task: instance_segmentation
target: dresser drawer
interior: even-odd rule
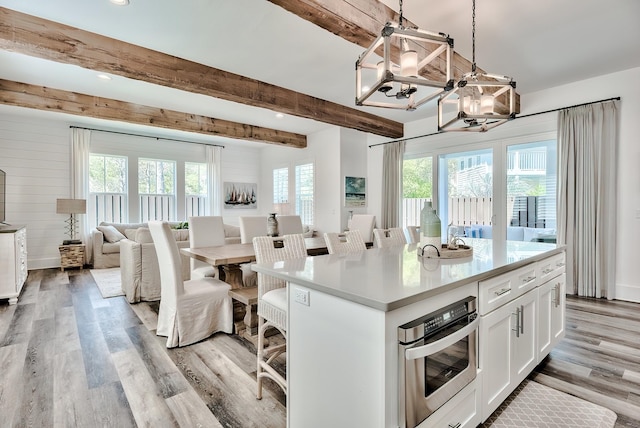
[[[541,281],[540,283],[543,283],[565,272],[566,256],[564,251],[539,262],[538,263],[538,269],[540,273]]]
[[[421,423],[417,428],[428,427],[457,428],[474,428],[478,426],[481,416],[478,410],[479,406],[478,391],[476,387],[477,383],[477,379],[473,381],[446,403],[431,416]]]
[[[486,314],[510,301],[515,299],[534,288],[539,284],[536,263],[532,263],[507,273],[479,282],[479,311],[480,315]]]

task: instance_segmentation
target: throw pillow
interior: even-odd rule
[[[110,243],[114,243],[126,238],[123,234],[118,231],[114,226],[97,226],[98,230],[103,233],[105,240]]]

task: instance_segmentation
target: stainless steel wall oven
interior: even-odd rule
[[[399,381],[400,393],[403,398],[406,428],[414,428],[460,391],[476,377],[477,367],[476,340],[479,319],[476,310],[476,297],[468,297],[403,325],[398,328],[400,376]]]

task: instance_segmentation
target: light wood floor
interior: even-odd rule
[[[286,418],[285,397],[275,385],[269,384],[261,402],[255,399],[255,354],[251,344],[232,335],[218,334],[207,340],[185,348],[165,349],[165,339],[155,335],[157,303],[128,304],[122,296],[103,300],[88,270],[73,270],[63,273],[55,269],[32,271],[17,305],[9,306],[4,300],[0,305],[0,426],[157,427],[171,426],[236,427],[284,427]],[[640,304],[568,297],[567,302],[567,336],[538,367],[530,377],[536,381],[610,408],[618,414],[617,427],[640,427]]]

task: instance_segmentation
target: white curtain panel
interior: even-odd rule
[[[88,200],[90,195],[89,190],[89,159],[90,149],[91,131],[87,129],[71,128],[71,167],[72,171],[71,178],[71,198],[76,199],[83,199],[87,200],[87,206],[89,206]],[[76,217],[79,227],[79,237],[85,245],[85,256],[87,264],[92,262],[92,246],[90,241],[91,235],[87,214],[81,214]]]
[[[558,186],[558,242],[567,245],[567,274],[568,292],[581,296],[615,298],[616,203],[616,169],[618,145],[617,137],[619,101],[615,100],[560,110],[558,116]]]
[[[221,147],[218,146],[206,145],[206,152],[208,185],[209,215],[219,216],[221,212],[221,185],[220,181],[221,157]]]
[[[402,190],[402,171],[403,157],[405,150],[405,140],[384,145],[383,158],[383,170],[382,201],[381,228],[391,228],[400,227]]]

